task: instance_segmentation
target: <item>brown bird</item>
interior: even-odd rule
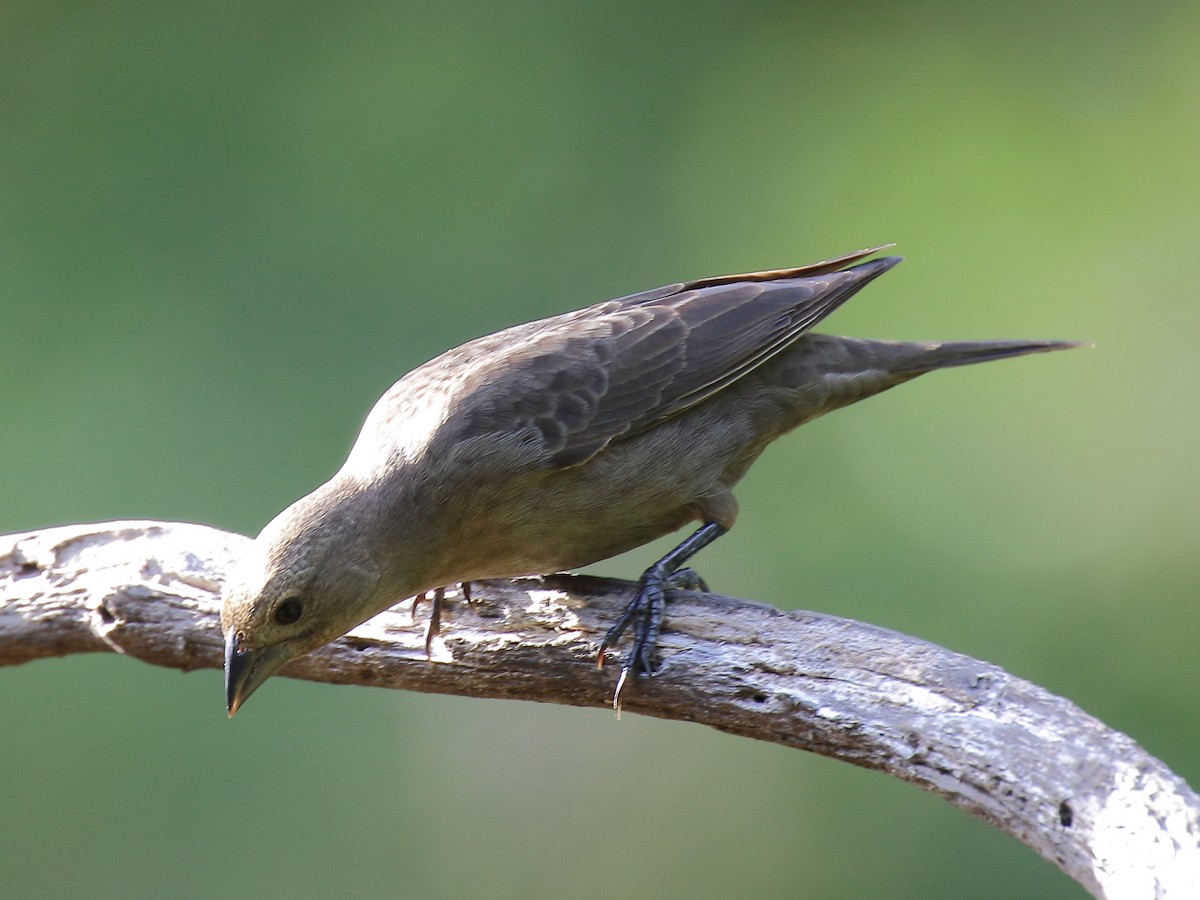
[[[812,334],[811,328],[901,258],[866,259],[882,247],[799,268],[727,276],[671,285],[497,332],[452,349],[401,378],[373,407],[343,467],[330,480],[290,506],[265,527],[225,592],[221,617],[226,643],[226,694],[229,715],[289,659],[319,647],[400,600],[451,584],[568,570],[620,554],[696,521],[700,527],[642,575],[635,598],[599,645],[598,663],[632,623],[635,637],[623,663],[616,699],[630,674],[650,674],[667,590],[699,582],[682,563],[733,526],[738,511],[732,488],[771,441],[809,420],[936,369],[1079,345],[1060,341],[901,343]]]

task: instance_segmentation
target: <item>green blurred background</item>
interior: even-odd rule
[[[0,532],[122,517],[197,521],[249,533],[337,468],[371,402],[400,374],[451,345],[510,324],[678,279],[808,262],[890,240],[909,261],[832,318],[829,332],[904,339],[1047,337],[1095,340],[1099,348],[936,375],[813,424],[771,449],[742,485],[739,528],[704,554],[700,569],[720,592],[874,621],[991,661],[1074,700],[1200,785],[1197,705],[1200,321],[1200,6],[1194,3],[583,3],[7,2],[0,9],[0,325],[4,412],[0,450]],[[1084,892],[1020,844],[913,787],[827,760],[686,725],[585,710],[272,681],[234,722],[225,721],[219,672],[180,675],[109,655],[49,661],[0,672],[0,893],[7,897],[460,896],[1067,897]],[[600,573],[634,576],[665,544],[595,567]]]

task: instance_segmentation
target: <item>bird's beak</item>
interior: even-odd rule
[[[270,646],[257,649],[244,649],[234,632],[230,631],[226,636],[225,657],[225,678],[228,716],[232,717],[249,696],[268,678],[292,658],[293,654],[285,645]]]

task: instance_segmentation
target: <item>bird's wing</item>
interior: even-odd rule
[[[868,250],[802,268],[733,275],[668,286],[500,332],[458,348],[463,360],[495,359],[494,364],[474,365],[476,376],[455,431],[460,439],[489,433],[523,431],[539,435],[546,461],[562,469],[585,462],[610,442],[635,435],[708,398],[789,345],[872,279],[900,261],[896,257],[885,258],[846,268],[877,250]]]

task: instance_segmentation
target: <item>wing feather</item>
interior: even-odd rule
[[[501,332],[450,352],[470,362],[473,374],[461,397],[454,438],[467,439],[489,433],[533,431],[542,443],[543,457],[553,467],[570,467],[588,460],[610,442],[633,436],[711,397],[794,342],[868,282],[900,261],[895,256],[847,267],[876,251],[866,250],[838,259],[799,268],[726,276],[667,286]]]

